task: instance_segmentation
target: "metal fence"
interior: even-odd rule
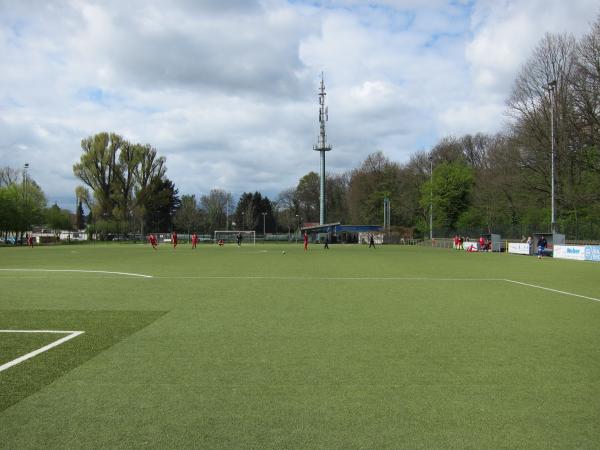
[[[538,224],[497,224],[491,227],[459,229],[434,228],[433,236],[450,237],[456,235],[467,237],[474,239],[483,234],[488,234],[492,233],[501,235],[502,239],[515,239],[520,240],[539,233],[547,233],[551,231],[551,227],[549,223],[542,223]],[[600,224],[592,221],[580,222],[563,222],[559,221],[557,224],[557,232],[565,235],[567,240],[585,241],[587,242],[600,240]]]

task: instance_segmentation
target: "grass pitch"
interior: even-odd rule
[[[329,251],[313,245],[305,254],[300,245],[202,246],[193,251],[183,244],[175,250],[164,244],[156,252],[146,245],[96,245],[0,249],[0,269],[61,270],[56,272],[0,271],[0,329],[43,329],[84,330],[85,334],[0,373],[0,448],[111,448],[116,447],[209,448],[593,448],[600,440],[600,301],[600,264],[495,254],[475,254],[416,247],[377,247],[332,245]],[[38,338],[0,335],[0,364],[31,348],[46,344]]]

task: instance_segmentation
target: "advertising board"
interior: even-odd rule
[[[517,254],[530,255],[530,248],[529,244],[525,243],[509,243],[508,246],[508,252],[511,253]]]
[[[596,245],[597,246],[588,245],[590,246],[585,246],[585,260],[587,261],[591,261],[600,262],[600,246]]]
[[[582,261],[585,260],[586,248],[585,246],[571,245],[555,245],[554,248],[553,257],[558,258],[565,259],[578,260]]]

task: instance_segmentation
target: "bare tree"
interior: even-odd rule
[[[7,166],[0,168],[0,187],[7,186],[11,184],[18,183],[22,176],[22,171],[12,168]]]
[[[219,229],[224,229],[226,225],[226,212],[227,204],[233,204],[233,199],[231,194],[221,189],[212,189],[208,195],[201,196],[200,201],[200,205],[205,215],[207,223],[208,231],[212,232]]]

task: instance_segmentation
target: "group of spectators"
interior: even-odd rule
[[[477,244],[469,241],[469,237],[464,237],[459,235],[455,235],[453,241],[454,245],[454,249],[459,250],[465,250],[470,252],[477,251],[492,251],[492,241],[487,239],[483,235],[481,235]],[[465,241],[468,245],[467,248],[464,247]]]
[[[544,235],[540,235],[537,240],[537,250],[536,254],[540,260],[544,255],[544,253],[548,245],[548,243]],[[530,251],[530,255],[532,252],[532,248],[534,244],[533,241],[533,237],[529,236],[526,241],[529,246]]]

